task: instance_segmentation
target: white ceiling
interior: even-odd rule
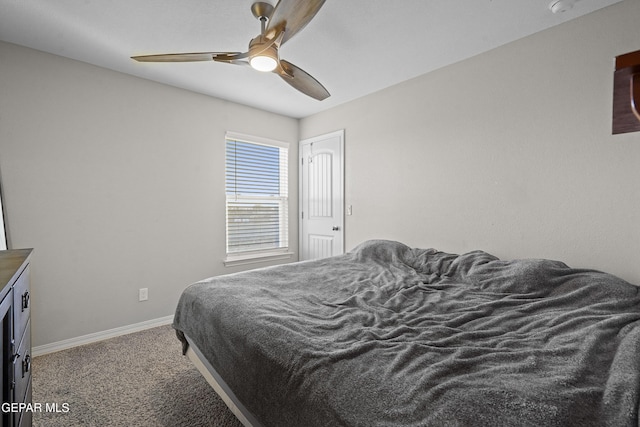
[[[621,1],[617,0],[580,0],[567,12],[552,14],[547,0],[328,0],[310,24],[280,49],[280,56],[310,73],[329,90],[332,96],[323,101],[317,101],[297,92],[273,73],[261,73],[250,68],[214,62],[179,63],[137,63],[129,58],[134,55],[180,52],[215,51],[246,51],[249,40],[260,33],[260,24],[250,12],[251,0],[0,0],[0,40],[21,45],[118,71],[296,118],[305,117],[488,50]]]

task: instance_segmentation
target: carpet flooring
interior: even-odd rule
[[[33,358],[33,402],[42,404],[42,412],[33,412],[33,427],[110,426],[137,426],[141,427],[190,426],[243,427],[187,358],[181,354],[181,347],[171,326],[163,326]],[[59,412],[45,410],[47,404],[57,404]],[[64,412],[65,405],[69,411]]]

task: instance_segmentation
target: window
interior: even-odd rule
[[[291,255],[288,251],[288,144],[280,142],[228,132],[226,136],[226,207],[227,265],[235,262],[274,256]]]

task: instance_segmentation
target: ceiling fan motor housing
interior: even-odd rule
[[[252,67],[260,71],[273,71],[277,66],[279,59],[277,46],[273,41],[268,39],[264,35],[259,35],[250,41],[249,46],[249,56]]]

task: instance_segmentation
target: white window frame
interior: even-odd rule
[[[230,253],[228,252],[227,205],[228,197],[225,189],[225,249],[226,257],[224,260],[224,266],[232,266],[257,263],[267,261],[284,260],[290,258],[295,254],[289,250],[290,241],[289,234],[289,214],[280,224],[280,232],[281,236],[287,236],[287,247]],[[286,142],[235,132],[227,131],[225,135],[225,148],[228,140],[235,140],[255,144],[283,148],[287,150],[287,159],[288,159],[290,144]],[[286,170],[287,172],[286,180],[280,179],[281,189],[281,193],[284,191],[287,195],[283,202],[286,203],[287,213],[289,209],[289,199],[288,195],[289,177],[288,170],[290,165],[285,163],[286,169],[280,168],[281,171]],[[254,196],[243,196],[242,198],[247,200],[254,199],[263,201],[266,197]],[[226,149],[225,151],[225,170],[226,168]],[[280,161],[285,161],[281,156]]]

